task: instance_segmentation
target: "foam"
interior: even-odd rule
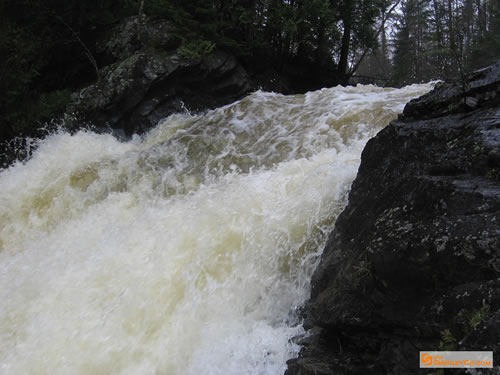
[[[282,374],[288,359],[297,355],[299,348],[291,339],[304,331],[294,313],[308,297],[310,280],[328,233],[346,203],[349,187],[355,177],[364,143],[400,112],[405,102],[428,91],[431,85],[415,85],[402,89],[384,89],[373,86],[340,87],[294,96],[257,92],[236,103],[198,116],[179,114],[166,119],[144,137],[121,143],[112,137],[85,132],[55,134],[44,140],[29,162],[16,164],[0,174],[0,374]]]

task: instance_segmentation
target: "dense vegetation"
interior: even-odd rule
[[[500,56],[500,10],[498,0],[101,0],[0,0],[0,140],[32,128],[35,123],[48,120],[65,108],[71,91],[96,79],[102,63],[96,53],[96,42],[123,18],[141,13],[170,20],[186,54],[201,55],[209,53],[216,47],[229,50],[239,57],[251,73],[271,71],[277,74],[309,72],[307,77],[316,87],[347,83],[356,75],[394,85],[440,78],[459,77],[467,71],[487,64]]]
[[[381,74],[393,84],[400,85],[437,79],[461,78],[473,70],[489,65],[500,58],[500,2],[496,0],[404,0],[398,13],[394,15],[394,31],[391,42],[392,46],[392,60],[389,65],[389,69],[384,70],[380,63],[372,64],[370,74],[374,75]],[[378,60],[387,62],[388,52],[387,45],[382,43],[381,47],[374,51],[374,55],[379,55]]]
[[[81,84],[95,79],[94,69],[88,58],[95,44],[96,34],[129,13],[133,9],[122,6],[121,1],[107,0],[98,1],[56,0],[35,1],[31,0],[0,0],[0,139],[9,139],[13,134],[28,133],[35,123],[49,120],[63,109],[68,101],[70,92]]]

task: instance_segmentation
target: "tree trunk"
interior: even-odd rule
[[[344,7],[343,28],[344,28],[343,32],[339,62],[337,69],[337,79],[340,83],[345,84],[347,79],[347,74],[346,76],[347,69],[348,59],[350,47],[351,36],[352,20],[352,5],[351,0],[345,0]]]
[[[457,50],[456,49],[455,41],[454,24],[454,19],[452,5],[452,0],[448,0],[447,2],[448,8],[448,21],[449,35],[450,41],[449,39],[450,45],[450,49],[453,51]]]

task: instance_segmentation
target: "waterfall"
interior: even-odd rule
[[[356,175],[365,143],[400,113],[407,101],[432,89],[430,83],[397,89],[370,86],[338,87],[292,96],[258,91],[233,104],[200,115],[176,114],[164,119],[146,135],[122,142],[107,134],[57,132],[40,141],[31,158],[0,171],[0,374],[165,374],[275,375],[285,372],[287,360],[297,355],[300,349],[293,338],[305,333],[296,310],[308,299],[311,277],[329,232],[346,203],[351,183]]]

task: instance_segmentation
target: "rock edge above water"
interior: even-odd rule
[[[330,235],[319,266],[313,277],[311,298],[305,309],[305,323],[314,333],[305,340],[299,357],[288,362],[287,375],[360,374],[405,374],[428,373],[418,368],[420,350],[493,350],[495,359],[500,356],[500,62],[472,75],[463,87],[440,84],[430,93],[412,101],[406,106],[402,115],[369,141],[363,152],[360,168],[351,190],[348,205],[337,221],[335,229]],[[498,368],[484,373],[497,373]]]

